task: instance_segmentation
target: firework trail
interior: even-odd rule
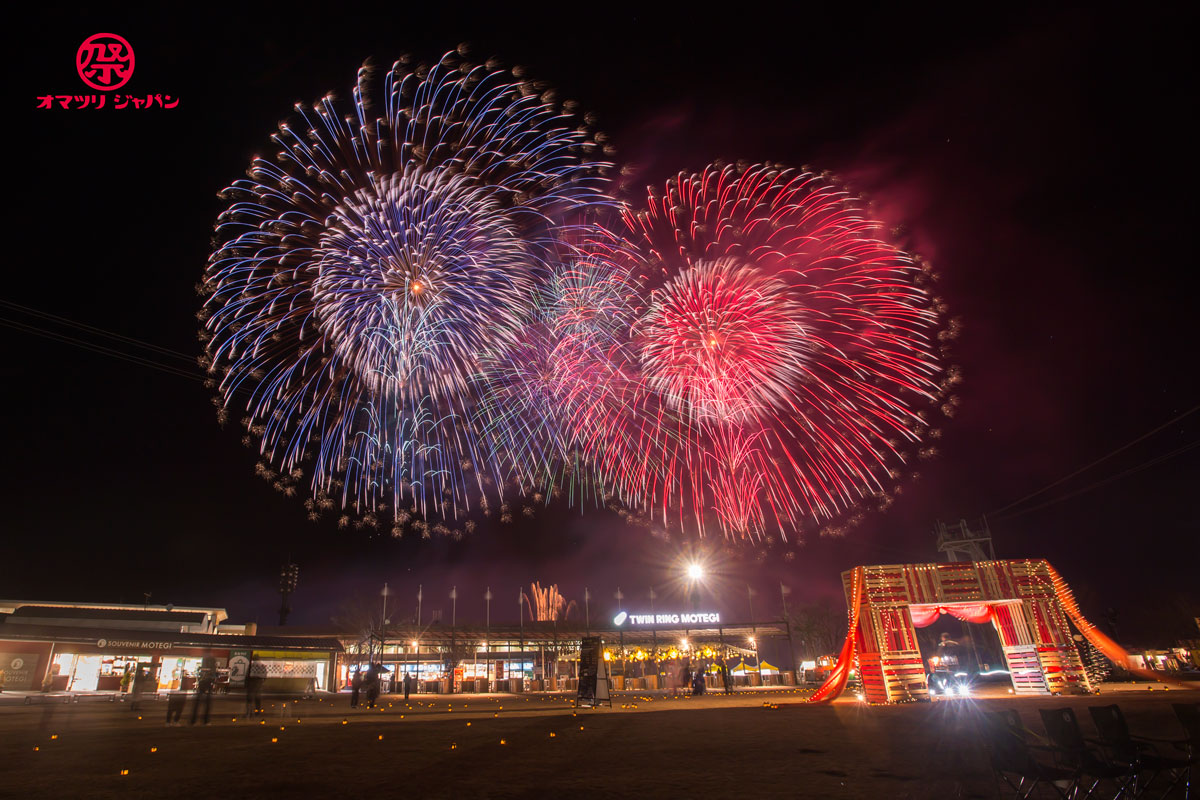
[[[575,601],[568,602],[560,593],[557,584],[543,588],[538,581],[530,585],[530,590],[528,594],[522,594],[523,599],[529,609],[531,620],[542,622],[565,620],[571,611],[576,605]]]
[[[277,159],[254,158],[246,178],[228,187],[203,287],[207,300],[202,314],[208,363],[225,413],[239,413],[264,459],[259,472],[288,489],[308,470],[317,511],[340,505],[364,514],[458,514],[489,486],[501,486],[519,462],[527,474],[542,455],[512,424],[498,424],[488,416],[487,371],[513,359],[537,321],[536,299],[563,260],[563,241],[594,211],[613,202],[603,194],[604,149],[552,94],[491,64],[474,65],[452,52],[431,68],[395,64],[384,78],[381,102],[372,99],[368,68],[361,70],[348,111],[329,95],[310,108],[295,106],[298,118],[282,123],[274,137]]]
[[[699,174],[678,174],[662,194],[650,193],[645,210],[625,212],[625,236],[640,255],[627,266],[647,295],[631,328],[625,359],[612,368],[638,377],[635,407],[619,419],[604,418],[598,437],[609,447],[624,441],[621,466],[600,457],[603,473],[624,502],[644,508],[663,520],[703,531],[714,523],[728,535],[756,539],[777,530],[784,537],[810,523],[831,520],[869,498],[884,496],[909,451],[922,440],[928,426],[923,414],[941,401],[943,372],[936,354],[940,310],[925,288],[926,270],[912,258],[886,242],[878,225],[865,217],[853,198],[826,177],[760,165],[751,167],[711,166]],[[628,460],[646,442],[654,443],[654,458]]]

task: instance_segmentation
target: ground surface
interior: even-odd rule
[[[1135,733],[1176,738],[1181,734],[1169,703],[1200,700],[1200,691],[1134,692],[1100,697],[1024,698],[999,697],[871,708],[848,698],[828,706],[800,706],[805,692],[784,691],[679,699],[633,693],[617,695],[613,709],[575,711],[566,695],[483,695],[386,697],[377,711],[350,710],[347,695],[295,701],[267,697],[265,718],[246,720],[240,699],[216,699],[210,727],[165,727],[166,702],[149,699],[136,714],[126,704],[101,701],[16,705],[7,692],[0,707],[0,796],[125,798],[346,797],[696,797],[964,798],[997,796],[975,728],[980,711],[1015,706],[1031,730],[1042,732],[1037,708],[1074,706],[1088,733],[1093,729],[1084,706],[1119,702]]]

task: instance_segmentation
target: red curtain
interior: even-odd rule
[[[1154,671],[1136,667],[1129,660],[1127,652],[1118,644],[1100,631],[1082,615],[1081,611],[1067,584],[1052,566],[1046,563],[1056,596],[1070,620],[1074,623],[1084,637],[1114,663],[1143,678],[1183,688],[1195,688],[1189,684]]]
[[[992,611],[990,605],[983,603],[977,604],[953,604],[945,606],[937,605],[913,605],[909,608],[914,626],[920,628],[929,626],[943,614],[949,614],[958,619],[974,623],[984,623],[992,620]]]
[[[859,622],[859,615],[865,571],[863,567],[856,567],[852,576],[852,591],[848,632],[835,667],[820,688],[809,698],[808,702],[815,703],[829,702],[839,696],[844,689],[854,662],[855,639]]]

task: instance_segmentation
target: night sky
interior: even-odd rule
[[[225,605],[235,620],[273,621],[278,567],[289,556],[301,566],[294,623],[320,624],[356,592],[376,597],[384,580],[403,599],[424,585],[425,608],[449,608],[448,591],[459,586],[459,619],[482,618],[484,586],[494,590],[493,620],[515,619],[517,585],[557,583],[572,600],[592,589],[594,613],[606,612],[618,584],[637,609],[651,584],[668,596],[683,544],[650,537],[609,513],[552,507],[528,522],[483,524],[464,542],[408,540],[307,520],[300,498],[286,498],[257,477],[237,424],[221,429],[197,366],[197,295],[223,187],[239,176],[295,102],[347,91],[365,58],[385,67],[404,52],[429,61],[466,40],[474,56],[523,65],[593,112],[644,185],[719,158],[765,160],[832,170],[872,199],[877,217],[906,229],[909,245],[935,263],[940,292],[963,327],[951,359],[963,372],[958,414],[942,427],[938,458],[923,463],[894,506],[841,537],[812,537],[791,550],[719,549],[719,540],[700,543],[720,566],[708,604],[745,619],[749,581],[759,618],[778,614],[780,580],[794,589],[790,602],[841,600],[839,572],[858,564],[937,561],[933,523],[995,512],[1197,407],[1195,74],[1188,22],[1167,12],[1009,12],[1004,18],[849,10],[841,17],[736,4],[720,19],[694,8],[652,13],[607,4],[533,12],[529,7],[395,4],[387,14],[293,7],[261,14],[207,12],[188,18],[53,8],[19,26],[24,53],[8,91],[10,193],[0,335],[5,431],[0,597],[193,604]],[[998,557],[1051,559],[1097,621],[1114,608],[1122,639],[1133,644],[1188,634],[1187,618],[1196,615],[1200,413],[1193,413],[1070,480],[990,520]],[[175,110],[36,110],[40,94],[89,94],[75,73],[74,51],[89,34],[112,31],[132,42],[138,62],[127,92],[178,96]],[[167,372],[40,336],[38,331],[114,348],[187,373]],[[22,310],[13,304],[182,353],[180,357],[123,343]]]

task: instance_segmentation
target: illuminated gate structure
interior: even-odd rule
[[[991,622],[999,635],[1016,694],[1090,693],[1092,689],[1072,637],[1068,616],[1086,637],[1112,644],[1083,619],[1065,583],[1045,560],[1000,560],[992,561],[858,567],[842,574],[850,618],[849,631],[835,670],[811,701],[830,700],[842,692],[851,666],[857,664],[866,700],[877,704],[929,699],[926,669],[919,649],[915,628],[927,626],[944,613],[974,623]]]

